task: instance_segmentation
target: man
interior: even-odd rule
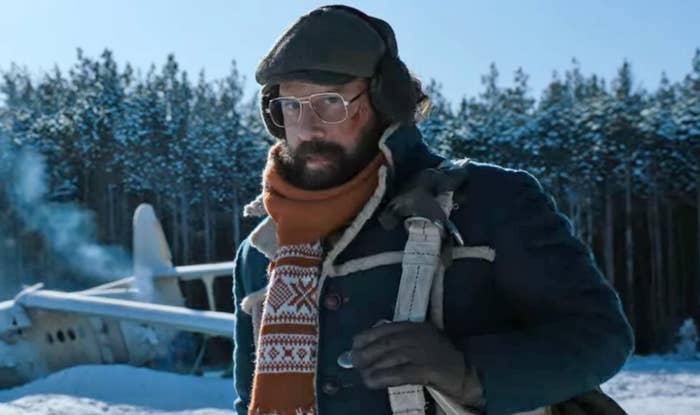
[[[393,322],[402,272],[402,253],[407,242],[407,228],[382,226],[381,215],[396,206],[391,202],[425,171],[435,171],[445,161],[426,146],[414,124],[415,117],[427,100],[400,59],[393,31],[386,22],[345,6],[326,6],[308,13],[287,29],[260,64],[255,77],[261,85],[261,114],[271,134],[280,139],[271,149],[263,175],[263,194],[247,207],[247,214],[266,216],[238,249],[234,274],[236,411],[240,414],[380,414],[400,413],[395,404],[397,385],[423,385],[435,390],[465,410],[498,415],[528,411],[565,401],[595,388],[618,371],[632,349],[632,336],[617,296],[597,270],[589,249],[571,234],[570,225],[530,174],[472,161],[462,168],[469,176],[453,193],[460,202],[445,223],[457,225],[453,235],[485,255],[453,255],[442,284],[443,329],[432,323]],[[426,407],[404,413],[434,413],[442,409],[428,395]]]

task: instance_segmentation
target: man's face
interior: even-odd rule
[[[275,156],[276,167],[280,175],[291,184],[304,189],[313,190],[327,189],[342,184],[354,176],[376,156],[378,149],[377,145],[380,134],[378,130],[376,117],[370,103],[367,80],[358,79],[342,85],[321,85],[298,81],[284,82],[280,84],[279,93],[280,97],[294,97],[304,99],[312,94],[327,92],[337,92],[347,101],[357,97],[347,108],[347,117],[344,121],[334,124],[324,123],[306,102],[302,105],[301,118],[294,122],[285,122],[286,141],[282,143],[280,150]]]

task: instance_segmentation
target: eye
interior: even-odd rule
[[[328,95],[323,97],[323,101],[322,102],[327,105],[335,105],[340,104],[343,102],[342,98],[338,95],[332,94],[334,95]]]
[[[288,112],[294,112],[298,111],[299,107],[299,105],[298,101],[292,100],[285,100],[281,102],[281,107],[283,111]]]

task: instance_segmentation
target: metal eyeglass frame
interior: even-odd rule
[[[290,96],[280,97],[270,100],[265,111],[270,117],[270,119],[277,127],[284,128],[284,124],[281,125],[277,123],[272,115],[269,107],[273,102],[285,99],[294,99],[298,101],[300,105],[299,108],[299,114],[296,122],[298,123],[302,119],[303,111],[303,104],[307,102],[315,115],[325,124],[338,124],[347,120],[349,114],[348,107],[351,104],[366,92],[369,90],[365,89],[349,100],[346,100],[340,93],[334,92],[324,92],[312,94],[305,97],[297,98],[299,97]],[[322,95],[326,95],[337,96],[344,103],[345,115],[342,120],[330,122],[323,119],[314,108],[311,102],[311,98]]]

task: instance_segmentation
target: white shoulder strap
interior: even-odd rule
[[[431,317],[438,328],[443,328],[442,313],[442,281],[445,269],[441,259],[442,237],[445,230],[428,219],[420,217],[409,217],[404,222],[408,232],[408,238],[404,251],[401,277],[393,321],[404,321],[421,322],[425,321],[428,305],[432,297]],[[389,388],[389,396],[393,414],[399,415],[425,415],[425,397],[422,385],[403,385]],[[429,391],[445,414],[452,415],[474,415],[471,413],[435,389],[428,387]],[[448,217],[451,211],[453,193],[449,192],[439,196],[438,201]]]

